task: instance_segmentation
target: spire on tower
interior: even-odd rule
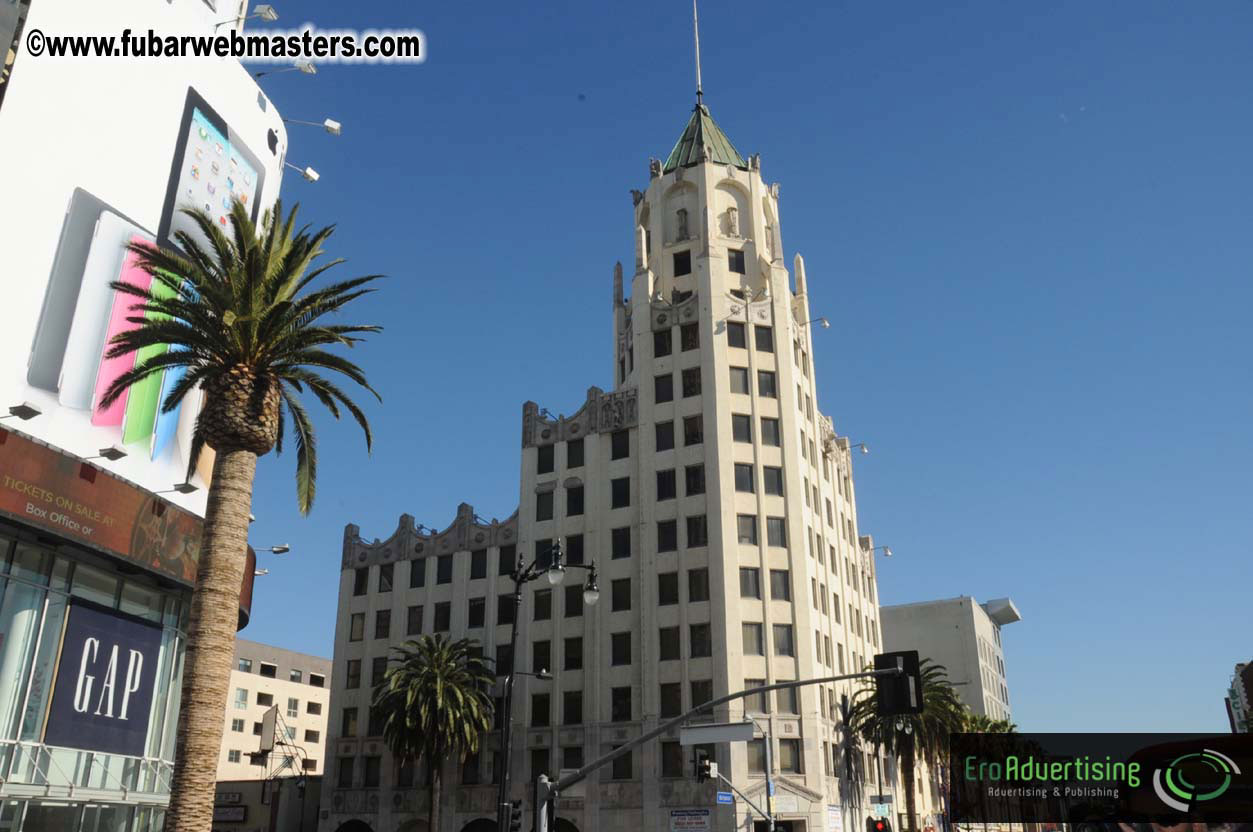
[[[696,91],[698,108],[702,103],[703,90],[702,92],[701,71],[699,39],[699,25],[697,7],[697,0],[693,0],[694,39],[695,45],[695,62],[697,89]]]

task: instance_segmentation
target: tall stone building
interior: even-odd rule
[[[552,681],[520,676],[514,694],[512,797],[530,801],[535,777],[579,768],[696,704],[761,683],[827,676],[863,668],[881,648],[872,541],[858,532],[850,443],[818,408],[814,329],[828,326],[810,312],[805,265],[798,254],[789,275],[781,237],[779,187],[762,179],[760,156],[742,157],[699,102],[666,161],[650,161],[647,189],[633,192],[634,265],[629,279],[618,264],[612,282],[612,391],[593,387],[572,416],[553,416],[532,401],[522,407],[519,510],[505,522],[480,520],[467,504],[442,532],[416,526],[408,514],[386,541],[366,542],[350,524],[344,541],[323,830],[425,830],[425,776],[396,766],[368,717],[369,684],[381,675],[389,648],[415,632],[471,636],[506,664],[513,608],[509,574],[518,556],[543,559],[558,537],[570,562],[597,563],[601,596],[595,607],[583,604],[581,572],[573,569],[562,587],[528,584],[519,611],[518,669],[551,669]],[[720,721],[752,718],[773,737],[775,808],[784,830],[856,830],[864,821],[866,795],[878,791],[862,750],[844,760],[838,709],[853,685],[826,685],[733,703],[709,717]],[[714,785],[694,783],[691,753],[673,735],[643,747],[559,797],[559,830],[671,830],[671,811],[709,809],[708,828],[753,829],[747,806],[715,806]],[[493,828],[497,737],[492,736],[481,756],[445,776],[443,832]],[[765,740],[712,749],[722,772],[753,799],[764,803]],[[867,781],[863,790],[849,787],[846,762]]]

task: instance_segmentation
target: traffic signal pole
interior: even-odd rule
[[[718,779],[725,783],[731,790],[753,810],[773,824],[773,819],[772,814],[768,813],[755,804],[753,801],[744,794],[727,778],[719,772],[717,775]]]
[[[549,780],[546,775],[540,775],[537,785],[535,821],[534,832],[550,832],[549,821],[553,814],[550,804],[554,804],[558,794],[585,779],[593,772],[607,765],[696,716],[727,703],[751,696],[778,690],[864,678],[895,677],[905,674],[906,670],[896,666],[876,670],[809,679],[781,682],[732,693],[691,709],[665,722],[634,740],[619,747],[555,782]],[[769,739],[767,745],[767,770],[773,762]],[[767,815],[773,827],[772,812]]]

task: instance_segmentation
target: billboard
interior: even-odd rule
[[[252,207],[254,217],[277,197],[287,140],[283,122],[246,69],[234,59],[211,58],[164,61],[158,66],[141,60],[57,60],[18,54],[5,81],[0,117],[0,177],[7,198],[0,201],[0,274],[4,275],[5,298],[0,311],[0,415],[29,400],[41,414],[20,424],[21,431],[81,458],[97,457],[102,449],[122,445],[125,458],[93,462],[150,491],[167,491],[185,478],[192,428],[201,403],[193,393],[178,410],[163,414],[159,405],[180,376],[175,369],[135,386],[115,405],[102,409],[98,402],[112,380],[135,364],[134,357],[103,359],[109,338],[128,327],[130,299],[121,300],[109,284],[116,280],[145,286],[149,280],[122,247],[130,241],[166,241],[184,222],[177,209],[192,204],[223,216],[233,197]],[[155,30],[199,34],[213,29],[203,0],[114,0],[61,0],[30,3],[24,27],[54,34]],[[211,455],[207,455],[191,482],[201,487],[191,494],[170,494],[171,501],[202,515]]]
[[[50,745],[138,757],[144,756],[160,654],[162,631],[160,626],[74,598],[67,612],[43,742]]]

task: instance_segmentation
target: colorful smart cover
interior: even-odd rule
[[[122,424],[128,401],[134,390],[129,391],[107,408],[100,408],[99,404],[105,393],[114,380],[132,368],[136,360],[135,353],[111,359],[101,359],[97,372],[92,401],[92,423],[101,426],[118,426]],[[137,326],[127,321],[132,314],[130,307],[139,302],[139,298],[114,291],[102,352],[117,334],[133,329]],[[146,290],[151,285],[151,276],[139,267],[134,254],[125,252],[118,280]],[[140,241],[145,238],[133,236],[130,241]]]
[[[153,434],[161,393],[164,373],[154,373],[131,386],[122,425],[123,442],[128,444],[149,438]],[[135,365],[139,366],[148,359],[165,353],[168,347],[162,344],[142,348],[135,353]],[[150,294],[156,298],[171,298],[175,293],[164,283],[155,279],[150,286]],[[145,316],[150,320],[166,317],[150,310]]]
[[[113,294],[111,283],[118,278],[126,253],[123,246],[130,240],[150,240],[137,226],[106,210],[99,218],[88,258],[85,266],[61,371],[58,397],[61,405],[82,410],[91,409],[99,364],[106,344],[106,335],[110,321],[109,311]]]

